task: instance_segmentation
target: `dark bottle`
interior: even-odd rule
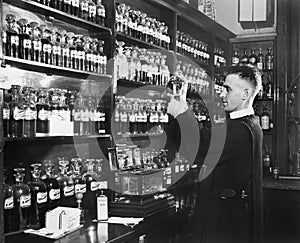
[[[249,63],[249,58],[247,52],[247,51],[245,48],[243,51],[243,55],[241,57],[241,61],[240,61],[242,65],[245,65]]]
[[[273,70],[273,61],[272,48],[268,48],[268,51],[266,55],[265,56],[265,69],[268,70]]]
[[[46,88],[40,88],[38,92],[38,97],[36,107],[37,112],[36,129],[36,136],[45,136],[49,135],[49,97],[48,92]]]
[[[59,205],[60,193],[60,189],[59,184],[57,180],[53,174],[53,162],[51,161],[46,161],[44,162],[45,170],[46,174],[45,174],[44,178],[42,178],[43,181],[46,185],[47,186],[48,198],[47,210],[52,210],[58,206]]]
[[[60,43],[61,43],[62,53],[62,66],[65,67],[69,68],[70,66],[70,52],[69,45],[70,41],[69,40],[70,36],[67,36],[66,32],[64,31],[61,32],[61,38],[62,36]]]
[[[52,53],[51,36],[51,32],[47,27],[46,25],[41,25],[40,28],[42,32],[42,40],[41,38],[42,46],[42,62],[46,64],[51,64],[52,57]]]
[[[72,1],[70,0],[63,0],[63,11],[68,14],[71,14]]]
[[[81,193],[84,195],[86,192],[86,182],[81,173],[81,167],[82,159],[78,158],[72,158],[71,161],[73,169],[72,179],[73,179],[75,187],[75,196],[77,193]]]
[[[96,23],[103,26],[105,25],[106,10],[103,4],[102,5],[102,0],[97,0],[96,3]]]
[[[20,47],[19,52],[20,58],[22,58],[26,60],[31,60],[32,54],[32,43],[30,37],[30,30],[27,19],[20,19],[17,23],[19,24],[20,28]]]
[[[262,70],[264,69],[264,58],[265,60],[263,53],[262,55],[262,50],[263,49],[259,48],[259,53],[257,57],[257,67]]]
[[[20,88],[22,88],[18,85],[12,85],[11,90],[12,99],[11,103],[10,112],[11,112],[10,117],[10,128],[11,136],[14,137],[22,137],[23,133],[24,119],[24,108],[22,100],[22,96],[20,92]]]
[[[52,65],[58,66],[62,66],[62,45],[61,41],[63,37],[62,38],[62,34],[65,32],[63,30],[59,31],[58,30],[57,28],[53,28],[51,32],[51,36],[52,54],[52,59],[51,61]]]
[[[56,9],[60,10],[64,9],[62,8],[63,4],[63,0],[51,0],[51,4],[52,2],[51,6]]]
[[[16,58],[20,57],[19,52],[19,30],[16,24],[16,16],[12,14],[7,14],[6,17],[7,25],[7,29],[6,33],[7,37],[7,48],[6,52],[8,56],[14,57]]]
[[[75,44],[74,43],[74,38],[75,40],[74,33],[72,32],[68,32],[67,35],[67,44],[69,52],[69,63],[68,67],[72,68],[73,69],[78,69],[78,60],[77,62],[78,56]],[[65,56],[63,57],[65,60]],[[66,55],[67,53],[64,54]]]
[[[73,115],[74,129],[74,135],[79,136],[81,132],[81,116],[83,104],[83,99],[81,94],[79,93],[78,92],[76,99],[73,111],[74,117]]]
[[[86,59],[85,64],[85,71],[92,72],[94,72],[95,66],[94,50],[95,52],[97,49],[97,45],[94,45],[96,44],[92,42],[92,39],[86,36],[84,38],[84,48],[86,56],[85,59]]]
[[[30,165],[33,167],[32,174],[32,181],[29,181],[28,184],[31,194],[31,206],[29,209],[29,213],[28,217],[30,228],[35,228],[37,229],[45,226],[45,216],[47,208],[46,209],[47,197],[47,187],[45,183],[41,181],[40,176],[41,172],[40,168],[41,164],[38,163]]]
[[[71,2],[72,6],[72,9],[71,14],[77,17],[79,17],[79,12],[80,0],[72,0]]]
[[[4,95],[3,93],[4,98],[3,107],[3,136],[5,137],[9,137],[11,136],[10,127],[10,112],[11,94],[7,91],[9,90],[4,90]]]
[[[12,231],[12,227],[14,223],[12,220],[12,215],[14,206],[14,202],[13,187],[5,183],[6,177],[5,175],[2,191],[3,195],[3,201],[4,219],[4,233],[8,233]]]
[[[74,111],[75,103],[77,92],[78,91],[68,91],[67,99],[67,103],[69,107],[70,113],[70,121],[73,122],[73,126],[74,124]],[[73,129],[73,133],[74,135],[74,131]]]
[[[249,63],[255,66],[257,65],[257,57],[255,53],[255,49],[253,48],[251,48],[251,53],[249,57]]]
[[[266,92],[266,96],[268,99],[272,99],[273,97],[273,85],[272,78],[271,74],[269,74],[267,80],[268,78],[268,82],[266,84],[265,88]]]
[[[58,177],[57,178],[60,188],[61,199],[60,202],[60,206],[75,206],[75,199],[74,195],[75,195],[74,187],[74,183],[72,178],[68,174],[68,169],[69,161],[65,159],[61,158],[60,158],[58,164],[59,162],[60,169],[60,173]]]
[[[76,35],[76,39],[75,43],[77,52],[77,56],[76,60],[77,64],[76,65],[78,70],[84,71],[85,69],[85,52],[83,42],[82,40],[83,36],[81,35]]]
[[[35,99],[35,94],[34,96],[32,87],[23,87],[24,106],[24,122],[23,133],[23,137],[35,137],[36,133],[36,123],[37,115]]]
[[[89,218],[94,219],[96,218],[96,212],[97,214],[96,207],[96,195],[99,189],[99,184],[97,180],[97,175],[94,171],[94,159],[86,159],[85,162],[87,170],[83,175],[85,179],[86,183],[86,194],[83,201],[83,207],[88,210],[87,211],[89,215]]]
[[[39,28],[37,27],[39,26],[38,23],[34,22],[32,22],[29,24],[31,28],[31,32],[32,50],[32,60],[37,62],[41,62],[42,51],[42,47],[41,36],[42,34]]]
[[[263,112],[261,114],[261,118],[260,116],[261,122],[261,126],[263,130],[269,130],[270,128],[270,115],[267,109],[267,106],[264,106],[263,108]]]
[[[264,149],[263,158],[262,157],[263,163],[263,173],[264,177],[267,177],[272,175],[272,171],[271,158],[271,154],[270,154],[268,145],[265,145]]]
[[[14,168],[15,174],[14,173],[15,178],[15,183],[16,184],[12,185],[14,197],[14,206],[12,218],[13,222],[12,228],[13,231],[26,229],[28,226],[28,209],[31,205],[31,195],[29,186],[27,184],[23,183],[24,174],[25,170],[24,168]]]

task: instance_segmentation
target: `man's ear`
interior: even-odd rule
[[[243,99],[245,100],[249,98],[251,93],[251,90],[249,88],[245,88],[243,92]]]

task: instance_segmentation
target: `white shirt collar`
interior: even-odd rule
[[[253,107],[249,107],[251,108],[242,109],[244,110],[234,111],[229,114],[231,120],[232,119],[236,119],[246,116],[250,115],[254,115],[254,111]]]

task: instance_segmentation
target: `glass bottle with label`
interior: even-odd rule
[[[12,231],[12,226],[14,223],[12,220],[12,215],[14,206],[14,202],[13,187],[10,185],[5,183],[6,179],[6,174],[5,176],[6,171],[4,171],[4,181],[2,190],[3,196],[3,201],[4,219],[4,233],[8,233]]]
[[[81,16],[78,16],[85,20],[88,20],[89,8],[89,1],[87,0],[80,0],[80,13],[79,15]]]
[[[75,196],[77,193],[81,193],[84,195],[86,192],[86,182],[81,173],[81,169],[82,159],[80,158],[72,158],[71,160],[73,171],[72,178],[74,182],[75,188]]]
[[[58,66],[62,66],[62,44],[61,42],[64,37],[61,35],[65,34],[63,30],[59,30],[56,28],[52,28],[51,40],[52,50],[52,59],[51,61],[52,65]]]
[[[249,63],[255,66],[257,65],[257,57],[255,53],[255,49],[253,48],[251,48],[251,53],[249,57]]]
[[[72,0],[63,0],[63,11],[68,14],[71,14],[72,2]]]
[[[46,25],[42,25],[38,28],[40,28],[42,32],[42,40],[41,38],[42,46],[42,62],[46,64],[51,64],[52,54],[51,36],[51,32]]]
[[[85,177],[87,189],[86,190],[86,194],[83,201],[83,207],[88,210],[87,211],[91,219],[95,219],[96,217],[96,193],[98,192],[99,188],[99,184],[97,180],[97,175],[94,171],[94,159],[86,159],[85,162],[87,170],[83,175],[84,179]]]
[[[32,173],[32,181],[29,181],[28,184],[31,194],[31,206],[29,209],[29,222],[30,228],[37,228],[37,229],[45,226],[45,220],[47,197],[47,187],[45,183],[40,179],[41,169],[40,171],[41,164],[37,163],[31,165],[33,169],[31,173]]]
[[[263,112],[261,114],[261,126],[263,130],[269,130],[270,128],[270,115],[267,109],[267,106],[264,106],[263,108]]]
[[[52,161],[44,161],[45,170],[46,174],[45,175],[43,179],[42,177],[43,182],[45,183],[47,187],[48,197],[47,210],[52,210],[58,206],[59,205],[60,193],[60,189],[59,184],[53,173],[53,171],[54,165]]]
[[[38,97],[36,107],[37,112],[36,129],[36,135],[39,136],[47,136],[49,133],[49,97],[48,92],[46,88],[40,88],[38,91]]]
[[[85,52],[83,44],[83,39],[82,41],[83,36],[81,35],[76,35],[76,40],[75,42],[77,55],[76,60],[76,66],[75,64],[76,69],[78,69],[82,71],[84,71],[85,67]]]
[[[264,151],[262,161],[263,159],[263,173],[264,177],[267,177],[272,175],[272,169],[271,158],[271,154],[270,154],[268,145],[266,144],[264,147]]]
[[[14,168],[14,170],[15,184],[12,185],[14,197],[14,210],[12,219],[14,220],[13,227],[13,231],[26,229],[28,226],[28,217],[27,219],[28,213],[28,209],[31,205],[31,195],[29,186],[27,184],[23,183],[25,168]]]
[[[69,67],[73,69],[78,69],[78,56],[76,47],[74,43],[75,37],[74,33],[72,32],[68,32],[67,35],[67,41],[69,52]]]
[[[267,79],[268,81],[265,86],[266,96],[268,99],[272,99],[273,97],[273,88],[272,75],[270,74],[269,73]]]
[[[33,91],[32,87],[23,87],[24,103],[24,122],[23,133],[23,137],[35,137],[36,133],[36,121],[37,117],[36,102],[36,98],[33,92]]]
[[[249,57],[246,49],[243,50],[243,55],[241,57],[241,61],[240,61],[242,65],[245,65],[249,63]]]
[[[77,17],[79,16],[79,10],[80,4],[80,0],[71,0],[72,9],[71,10],[71,14]]]
[[[91,0],[89,0],[88,5],[88,21],[95,23],[96,21],[96,7],[95,3]]]
[[[11,88],[11,94],[12,98],[10,110],[11,114],[10,115],[10,126],[11,136],[14,137],[22,137],[23,133],[24,119],[24,108],[22,99],[22,95],[20,91],[21,86],[17,85],[12,85]]]
[[[105,24],[106,10],[103,4],[102,5],[102,0],[97,0],[96,3],[96,23],[102,26],[106,25]]]
[[[19,24],[20,28],[20,37],[19,35],[20,41],[20,51],[19,49],[20,58],[22,58],[26,60],[31,60],[32,52],[31,54],[32,48],[32,44],[31,42],[29,30],[30,30],[29,26],[27,25],[28,21],[27,19],[20,19],[17,23]]]
[[[71,32],[67,33],[64,31],[60,34],[62,34],[61,44],[62,52],[62,66],[65,67],[69,68],[71,66],[70,53],[70,45],[73,44],[73,37],[74,33]]]
[[[121,41],[116,41],[118,53],[115,58],[116,60],[116,65],[117,79],[126,79],[128,76],[128,64],[127,59],[124,53],[123,52],[124,47],[125,43]]]
[[[75,199],[74,195],[75,195],[74,183],[72,178],[68,174],[68,167],[69,161],[63,158],[60,158],[58,162],[60,170],[60,173],[58,177],[57,178],[58,184],[59,182],[61,198],[60,202],[60,206],[67,206],[65,207],[72,206],[76,206]]]
[[[262,48],[259,48],[259,52],[257,58],[257,67],[262,70],[264,69],[264,59],[265,59],[263,54],[262,53]]]
[[[7,89],[5,89],[3,93],[3,136],[5,137],[9,137],[11,136],[10,125],[10,113],[11,95]]]
[[[268,48],[268,51],[266,55],[265,56],[265,69],[268,70],[273,70],[273,61],[272,48]]]
[[[20,57],[19,52],[19,30],[16,24],[16,16],[13,14],[8,14],[6,15],[7,27],[6,35],[7,37],[7,48],[6,52],[8,56],[14,57],[16,58]]]
[[[32,33],[31,32],[32,50],[33,55],[32,60],[37,62],[41,62],[42,49],[41,34],[42,36],[40,29],[38,28],[39,24],[35,22],[32,22],[28,25],[30,25]]]

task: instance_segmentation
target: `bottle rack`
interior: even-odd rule
[[[164,0],[117,0],[113,1],[109,0],[102,0],[107,12],[106,17],[105,26],[100,25],[63,12],[63,11],[52,8],[32,0],[3,0],[4,4],[0,4],[11,5],[19,9],[29,11],[34,15],[44,15],[46,20],[53,23],[57,20],[74,28],[84,29],[86,34],[103,38],[107,44],[104,49],[108,59],[112,58],[115,53],[115,46],[116,40],[122,40],[127,42],[134,46],[150,49],[155,49],[168,53],[168,58],[171,57],[173,61],[169,63],[170,73],[174,73],[177,60],[187,58],[176,52],[176,34],[179,25],[188,30],[191,24],[194,30],[200,33],[196,37],[205,42],[211,45],[208,49],[210,56],[208,63],[196,62],[196,64],[205,69],[212,78],[217,70],[213,66],[215,42],[222,43],[222,48],[226,49],[227,61],[229,56],[229,39],[235,37],[233,33],[228,30],[191,6],[180,1]],[[29,138],[5,138],[4,153],[4,167],[11,170],[15,166],[22,162],[28,167],[30,163],[42,160],[44,154],[49,154],[53,156],[75,154],[78,152],[73,144],[75,139],[80,148],[86,146],[88,147],[88,153],[90,157],[95,157],[99,156],[96,152],[99,145],[104,152],[113,145],[111,135],[103,135],[81,136],[76,137],[70,136],[41,137]],[[169,35],[171,40],[169,49],[116,32],[115,23],[115,15],[116,3],[126,3],[166,23],[169,28]],[[112,71],[108,69],[108,74],[99,74],[46,64],[2,55],[4,46],[0,45],[0,57],[1,64],[5,64],[21,70],[32,71],[38,73],[71,78],[75,80],[79,79],[77,86],[82,83],[92,81],[105,83],[105,86],[109,85],[114,78]],[[134,89],[145,85],[127,80],[119,80],[117,86],[119,91]],[[144,138],[150,136],[155,138],[157,134],[139,134],[129,135],[123,134],[122,137],[126,139],[131,137],[143,143]],[[111,115],[113,110],[115,93],[111,89],[108,94],[110,101],[108,114]],[[151,86],[153,90],[148,91],[159,93],[161,92],[162,87],[157,87]],[[5,25],[5,16],[1,16],[1,26]],[[21,151],[22,157],[15,154],[16,149]],[[211,95],[206,98],[212,102],[215,98]],[[5,65],[0,67],[0,71],[5,73]],[[211,81],[210,86],[211,90],[210,94],[213,94],[213,86]],[[64,87],[63,78],[59,86]],[[81,157],[87,157],[84,153]],[[1,172],[0,178],[4,178]],[[65,84],[70,85],[66,81]]]

